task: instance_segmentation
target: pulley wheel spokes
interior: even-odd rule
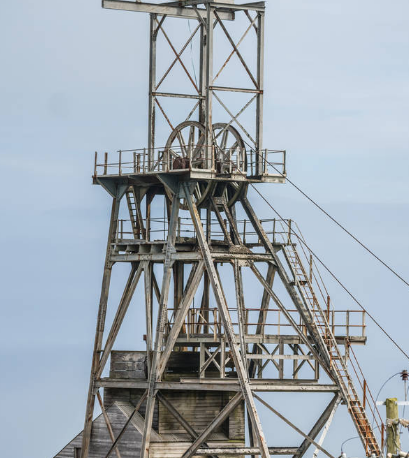
[[[194,121],[185,121],[180,124],[173,130],[166,143],[165,150],[170,157],[173,169],[196,168],[204,169],[205,151],[204,145],[205,143],[205,128],[201,123]]]
[[[229,174],[234,173],[241,173],[246,176],[247,164],[247,159],[244,141],[237,130],[231,125],[224,123],[217,123],[213,125],[213,143],[215,148],[216,166],[217,173]]]

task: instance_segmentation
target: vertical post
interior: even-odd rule
[[[213,84],[213,34],[214,12],[214,8],[209,2],[206,5],[207,12],[206,27],[206,61],[205,65],[206,73],[206,77],[205,81],[206,87],[206,101],[205,124],[205,136],[206,134],[205,143],[205,149],[206,153],[205,158],[205,169],[213,169],[213,147],[212,118],[212,100],[213,92],[211,88]]]
[[[156,89],[156,51],[157,39],[156,28],[157,14],[150,14],[150,43],[149,66],[149,103],[148,126],[148,171],[152,169],[154,161],[155,135],[155,97],[154,93]]]
[[[209,248],[206,242],[206,238],[196,205],[193,200],[187,183],[182,183],[183,186],[189,211],[196,230],[198,242],[202,254],[212,287],[225,333],[236,369],[240,385],[246,405],[259,445],[262,458],[270,458],[269,452],[265,437],[262,429],[260,420],[254,400],[247,371],[244,365],[243,359],[240,353],[230,315],[225,295],[217,273],[213,258]]]
[[[399,415],[397,402],[397,398],[388,398],[385,403],[386,405],[386,416],[389,421],[387,423],[387,454],[396,455],[400,449],[400,439],[398,427],[398,424],[393,424],[393,420],[399,419]]]
[[[105,326],[105,322],[112,269],[112,264],[110,260],[111,250],[111,244],[115,237],[119,209],[120,199],[114,197],[112,205],[110,222],[104,270],[101,291],[94,344],[89,388],[86,409],[82,442],[82,453],[81,458],[87,458],[88,454],[91,435],[92,423],[96,392],[94,387],[95,381],[95,376],[99,368],[100,362],[100,353],[102,349],[102,344]]]
[[[106,151],[104,154],[104,175],[107,175],[108,157],[108,153]]]
[[[145,421],[142,440],[141,453],[141,458],[148,458],[155,402],[155,388],[156,382],[159,376],[158,367],[162,350],[164,333],[167,320],[167,308],[173,260],[172,255],[175,249],[177,220],[179,212],[179,198],[176,193],[172,202],[171,216],[170,221],[165,255],[161,294],[160,297],[156,328],[154,346],[152,354],[152,359],[151,368],[148,381],[147,398]]]
[[[279,360],[279,379],[283,379],[284,377],[284,360],[285,359],[281,358]],[[280,356],[284,356],[284,343],[282,339],[280,337],[279,344],[279,354]]]
[[[246,319],[245,314],[245,310],[243,290],[243,285],[241,268],[237,259],[234,262],[234,276],[236,295],[237,312],[240,346],[241,353],[245,368],[248,369],[247,362],[247,348],[245,340],[245,328],[244,323]]]
[[[263,143],[263,100],[264,78],[264,12],[258,12],[257,41],[257,82],[259,91],[257,95],[256,118],[256,175],[261,175],[264,169],[262,153]]]
[[[207,55],[207,29],[202,21],[200,28],[200,45],[199,68],[199,89],[200,93],[199,106],[199,121],[201,124],[205,124],[206,116],[206,104],[205,99],[206,95],[207,67],[205,60]]]
[[[122,152],[123,151],[119,150],[118,163],[118,174],[121,175],[122,175]]]
[[[199,376],[200,378],[204,378],[205,376],[205,370],[202,371],[202,369],[205,363],[205,354],[206,356],[205,349],[205,344],[204,342],[200,342],[200,361]]]
[[[95,151],[94,164],[94,177],[98,176],[97,175],[97,159],[98,155],[97,151]]]
[[[289,219],[288,222],[288,232],[287,236],[288,240],[288,244],[291,244],[291,231],[292,233],[291,224],[291,219]]]
[[[350,325],[350,312],[348,309],[346,312],[346,336],[349,337]]]
[[[146,318],[146,345],[147,359],[146,357],[147,365],[147,372],[149,377],[151,367],[152,345],[152,294],[153,290],[152,277],[152,264],[149,262],[147,262],[144,269],[144,278],[145,296]]]

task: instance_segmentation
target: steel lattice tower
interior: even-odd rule
[[[364,407],[371,408],[366,382],[359,376],[354,382],[346,365],[353,357],[352,345],[366,343],[364,312],[334,311],[309,253],[305,251],[297,227],[291,220],[259,219],[246,194],[249,186],[260,183],[284,183],[286,178],[286,152],[263,148],[264,2],[241,4],[189,0],[156,4],[111,0],[102,0],[104,8],[150,13],[148,148],[95,156],[94,183],[102,186],[113,198],[82,444],[73,451],[82,457],[133,456],[140,449],[140,457],[253,456],[288,455],[301,458],[311,445],[331,457],[322,445],[338,404],[346,404],[368,456],[382,454]],[[333,393],[333,398],[307,433],[300,431],[288,418],[263,399],[262,392]],[[146,322],[146,348],[139,352],[113,352],[113,347],[131,301],[138,301],[140,314]],[[262,407],[294,429],[304,438],[300,444],[282,447],[276,437],[268,439],[257,409]],[[111,327],[105,326],[112,269],[120,263],[129,265],[130,272]],[[248,77],[249,87],[230,85],[215,85],[220,75],[233,59]],[[184,46],[177,50],[165,28],[170,20],[182,23],[193,23]],[[105,398],[127,397],[129,404],[116,403],[128,420],[116,431],[109,401],[103,403],[98,389],[105,389]],[[99,399],[111,443],[102,447],[93,419],[95,399]],[[192,76],[182,58],[195,39],[197,54],[197,75]],[[220,67],[214,68],[221,35],[230,45],[230,54]],[[170,77],[176,68],[188,77],[189,87],[183,93],[171,86],[179,81]],[[172,59],[164,74],[158,77],[158,63],[163,62],[160,51]],[[237,113],[230,109],[226,100],[246,100]],[[126,428],[134,421],[136,439],[126,439]],[[242,41],[251,39],[252,49],[241,50]],[[102,376],[111,355],[111,376]],[[142,284],[144,293],[133,298],[138,282]],[[363,400],[357,395],[362,382]],[[207,418],[211,419],[199,424],[198,417]],[[217,408],[211,403],[217,398]]]

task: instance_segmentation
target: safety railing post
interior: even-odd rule
[[[350,322],[350,312],[348,309],[346,312],[346,335],[349,339]]]
[[[292,220],[290,218],[288,221],[288,243],[290,246],[291,242],[291,224]]]
[[[122,152],[123,151],[119,150],[119,161],[118,165],[119,169],[119,175],[122,175]]]
[[[273,222],[273,244],[277,243],[276,242],[276,220],[274,217]]]
[[[265,148],[264,159],[264,174],[267,174],[267,160],[268,152],[267,154],[268,150],[266,149]]]
[[[98,155],[97,151],[95,151],[94,164],[94,175],[96,178],[97,174],[97,155]]]
[[[108,154],[106,151],[104,154],[104,175],[107,175],[108,159]]]

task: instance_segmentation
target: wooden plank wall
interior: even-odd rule
[[[89,454],[89,458],[104,458],[112,443],[102,414],[95,419],[93,423],[90,447]],[[129,426],[121,440],[119,448],[122,458],[139,456],[142,442],[142,436],[133,426]],[[115,436],[117,436],[126,422],[126,418],[117,406],[114,405],[109,408],[107,412]],[[81,447],[82,439],[82,432],[77,436],[53,458],[74,458],[74,447]],[[112,456],[116,456],[114,452]]]

